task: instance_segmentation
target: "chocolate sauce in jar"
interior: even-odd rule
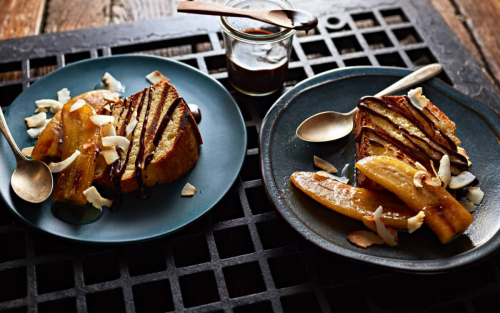
[[[261,95],[269,94],[281,89],[286,78],[288,67],[288,54],[287,47],[281,43],[267,44],[269,43],[259,44],[252,44],[236,41],[232,45],[232,52],[227,57],[228,75],[230,83],[238,90],[246,94]],[[264,30],[255,29],[257,30],[246,30],[245,33],[256,35],[269,35],[274,33]]]

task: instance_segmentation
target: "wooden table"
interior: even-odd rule
[[[175,9],[180,0],[36,0],[0,0],[0,40],[11,38],[93,27],[143,20],[154,19],[177,14]],[[430,0],[435,7],[441,14],[444,19],[473,57],[480,65],[485,73],[500,91],[500,38],[497,33],[500,28],[500,0]],[[226,0],[200,0],[206,2],[222,3]]]

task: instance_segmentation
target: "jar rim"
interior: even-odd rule
[[[266,35],[258,34],[260,35],[251,34],[243,32],[234,28],[226,21],[226,17],[220,16],[220,22],[221,26],[224,32],[230,36],[241,41],[252,43],[270,43],[283,40],[288,38],[297,32],[293,29],[285,29],[279,32]],[[295,9],[295,6],[290,1],[286,0],[279,0],[279,2],[288,4],[290,9]],[[233,2],[237,2],[233,4],[236,4],[246,0],[229,0],[224,3],[224,6],[228,6]]]

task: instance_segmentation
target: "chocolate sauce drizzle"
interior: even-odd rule
[[[358,102],[358,108],[367,112],[384,120],[395,129],[402,132],[402,134],[408,141],[412,143],[412,147],[391,136],[385,132],[365,126],[362,127],[360,131],[356,136],[356,141],[359,141],[364,131],[369,131],[381,139],[389,142],[414,158],[424,160],[429,159],[438,164],[443,153],[430,145],[427,141],[415,135],[411,134],[405,129],[396,124],[386,116],[369,107],[363,100],[373,101],[392,111],[401,115],[418,128],[436,145],[440,147],[450,155],[450,163],[460,169],[464,170],[468,168],[468,163],[465,157],[461,155],[457,152],[455,143],[446,135],[441,132],[435,127],[435,123],[421,111],[408,109],[409,114],[402,109],[390,98],[384,97],[382,99],[374,97],[365,97]],[[439,135],[449,143],[449,147],[440,142],[433,136],[429,136],[428,132],[422,127],[415,116],[411,115],[412,110],[418,112],[427,123],[431,131],[439,131]],[[416,142],[422,143],[437,154],[440,158],[431,155]],[[408,108],[409,99],[405,96],[405,104]],[[374,145],[381,146],[378,142]]]
[[[137,196],[141,199],[147,199],[150,195],[150,191],[147,187],[143,182],[142,177],[142,163],[144,156],[144,139],[146,131],[148,121],[149,117],[149,113],[151,105],[152,95],[152,88],[149,88],[148,93],[148,102],[145,115],[144,121],[142,127],[140,138],[139,152],[136,159],[135,164],[135,177],[139,185],[139,188]]]

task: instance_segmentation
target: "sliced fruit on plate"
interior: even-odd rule
[[[417,169],[397,159],[383,156],[372,156],[362,159],[356,163],[356,167],[367,177],[393,193],[399,198],[411,209],[417,213],[424,210],[425,216],[425,222],[439,238],[443,244],[448,243],[466,230],[469,225],[473,222],[474,218],[460,203],[441,186],[436,186],[423,183],[422,187],[416,187],[413,181]]]
[[[332,210],[357,220],[362,221],[364,216],[372,216],[379,206],[383,206],[384,210],[381,219],[385,225],[395,228],[403,229],[407,229],[407,220],[414,215],[413,211],[396,197],[390,194],[376,192],[361,188],[351,186],[326,177],[321,176],[311,172],[296,172],[291,175],[291,180],[293,184],[304,192],[309,196],[323,205]]]

